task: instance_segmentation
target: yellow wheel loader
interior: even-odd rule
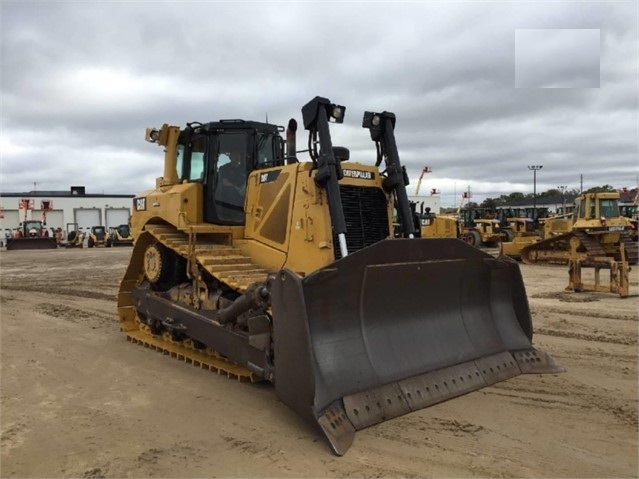
[[[165,150],[164,176],[157,179],[155,188],[135,196],[131,225],[135,243],[117,298],[121,329],[129,341],[233,378],[273,382],[276,395],[289,407],[323,432],[336,455],[348,451],[358,430],[525,373],[555,373],[561,370],[548,355],[532,347],[533,326],[518,263],[506,258],[495,258],[457,239],[417,238],[406,190],[408,178],[400,162],[394,135],[395,114],[366,112],[362,122],[377,147],[377,159],[371,164],[350,161],[347,148],[332,146],[329,124],[343,122],[345,108],[318,96],[302,107],[303,126],[308,132],[308,160],[297,158],[295,120],[289,121],[285,140],[280,134],[285,128],[255,121],[227,120],[147,129],[146,139]],[[402,238],[393,238],[393,210],[397,210]]]
[[[487,246],[492,248],[505,238],[500,226],[499,221],[492,215],[485,211],[480,209],[467,209],[460,212],[460,238],[470,245],[476,247]]]

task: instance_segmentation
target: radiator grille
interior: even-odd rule
[[[347,229],[346,237],[348,252],[352,253],[375,243],[389,236],[387,198],[381,188],[340,185],[340,192]],[[333,237],[335,259],[341,258],[338,236],[334,232]]]

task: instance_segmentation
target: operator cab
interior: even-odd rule
[[[122,238],[128,238],[130,235],[130,229],[129,225],[123,224],[124,225],[120,225],[116,228],[119,234]]]
[[[573,214],[575,220],[578,218],[583,219],[618,218],[620,215],[619,203],[618,198],[611,195],[607,196],[602,194],[598,197],[593,194],[586,196],[583,200],[579,198],[575,200],[576,208]]]
[[[271,124],[240,120],[222,120],[205,124],[197,123],[189,123],[185,129],[181,131],[178,141],[177,173],[180,181],[199,182],[203,185],[204,209],[204,222],[226,225],[242,225],[245,221],[244,204],[248,175],[254,170],[284,165],[284,141],[279,134],[284,128]]]
[[[27,220],[21,224],[21,232],[24,237],[31,237],[29,238],[37,237],[41,237],[43,233],[43,229],[46,224],[38,220]]]

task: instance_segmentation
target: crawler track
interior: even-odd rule
[[[147,225],[144,232],[136,242],[129,265],[120,286],[118,297],[118,311],[121,323],[121,329],[132,343],[138,344],[199,367],[242,380],[255,381],[256,377],[254,373],[224,358],[214,350],[197,348],[191,340],[175,341],[169,333],[153,334],[150,329],[140,318],[131,298],[131,293],[142,284],[144,278],[143,259],[146,248],[156,240],[183,257],[188,258],[189,248],[193,247],[197,264],[220,282],[239,293],[243,293],[253,282],[265,282],[268,272],[254,263],[237,248],[231,246],[200,241],[190,246],[188,235],[169,225]]]
[[[575,235],[571,232],[556,236],[528,245],[521,250],[521,259],[523,263],[530,264],[545,263],[562,264],[567,265],[569,260],[570,239]]]
[[[633,240],[629,235],[625,235],[621,237],[621,242],[624,246],[629,264],[633,265],[637,263],[639,259],[639,255],[638,242]]]
[[[529,245],[523,248],[521,252],[522,263],[531,264],[546,263],[567,265],[570,258],[570,240],[575,237],[579,238],[583,251],[583,255],[589,257],[603,257],[608,255],[596,238],[583,231],[573,231],[549,238]],[[637,242],[632,241],[628,235],[621,235],[620,243],[624,245],[626,252],[629,265],[637,264],[638,257]]]

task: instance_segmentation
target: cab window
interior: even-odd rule
[[[209,174],[213,174],[211,184],[214,190],[215,216],[218,222],[225,224],[243,224],[245,219],[244,212],[244,204],[248,172],[252,164],[248,149],[248,134],[244,131],[219,133],[216,140],[216,153],[213,159]]]
[[[188,145],[178,144],[176,155],[177,153],[176,169],[180,180],[195,181],[202,181],[204,177],[205,165],[204,157],[207,146],[207,139],[203,136],[195,137]]]
[[[201,136],[193,139],[190,145],[190,159],[188,171],[185,171],[186,177],[185,179],[192,181],[201,181],[204,177],[204,158],[207,144],[206,137]]]
[[[183,160],[184,156],[184,145],[180,144],[179,144],[177,148],[176,159],[177,159],[176,164],[176,170],[180,179],[183,180],[185,179],[184,172],[184,164]]]
[[[575,215],[578,211],[578,217],[582,219],[586,217],[585,209],[586,201],[576,200],[576,208]]]
[[[257,168],[262,168],[276,166],[275,144],[273,136],[271,133],[261,132],[257,132]]]
[[[619,215],[619,211],[618,202],[613,199],[609,199],[605,200],[600,200],[600,216],[603,216],[607,218],[618,217]]]

